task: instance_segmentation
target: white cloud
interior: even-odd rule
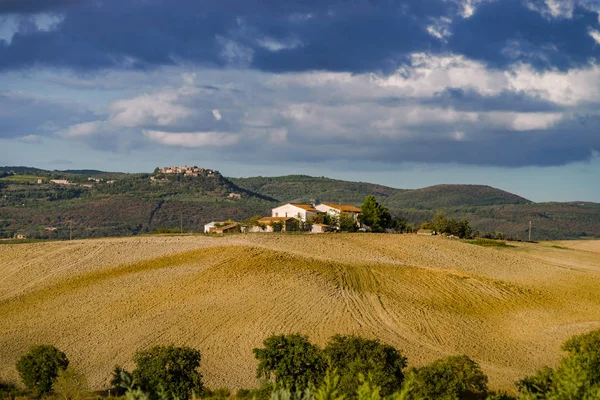
[[[196,73],[183,73],[182,76],[183,81],[188,85],[192,85],[195,83],[196,79]]]
[[[111,113],[110,122],[118,126],[133,127],[154,124],[161,126],[167,126],[192,115],[192,110],[178,103],[180,93],[172,91],[165,91],[149,95],[145,94],[131,99],[120,100],[113,102],[110,106]]]
[[[219,121],[222,120],[222,116],[219,110],[217,109],[213,109],[212,112],[214,118]]]
[[[19,138],[20,141],[27,143],[39,143],[42,141],[40,136],[39,135],[31,134]]]
[[[560,121],[563,117],[561,113],[517,113],[513,121],[512,126],[513,129],[518,131],[539,130],[545,130],[550,128]]]
[[[304,44],[297,38],[292,38],[284,40],[280,40],[266,36],[257,40],[257,44],[261,47],[273,52],[277,52],[282,50],[293,49],[300,47]]]
[[[78,137],[86,137],[91,136],[97,133],[103,129],[106,123],[103,121],[92,121],[94,122],[89,122],[72,125],[62,132],[64,136],[73,138]]]
[[[209,147],[222,147],[236,145],[239,141],[239,136],[235,134],[223,132],[194,132],[176,133],[151,130],[143,130],[143,134],[150,140],[164,145],[190,148]]]
[[[220,56],[230,66],[241,68],[249,66],[254,58],[254,51],[250,48],[230,39],[217,35],[216,38],[221,47]]]
[[[600,43],[600,31],[591,29],[589,30],[589,34],[599,45]]]
[[[553,17],[572,18],[575,5],[575,0],[545,0],[547,6],[550,12]]]

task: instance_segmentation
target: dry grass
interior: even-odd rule
[[[249,234],[219,238],[201,237],[150,237],[11,245],[0,247],[0,377],[16,379],[14,362],[33,343],[52,343],[64,350],[86,375],[92,388],[106,387],[113,365],[120,364],[129,367],[135,350],[156,344],[188,345],[202,350],[205,381],[210,387],[254,387],[256,363],[250,350],[271,334],[303,332],[322,345],[335,333],[352,333],[379,338],[400,348],[415,366],[449,354],[467,354],[482,364],[494,387],[512,390],[512,382],[546,364],[554,364],[560,356],[560,344],[568,337],[600,326],[600,255],[590,250],[595,242],[519,244],[514,248],[485,248],[447,239],[409,235],[288,235]]]

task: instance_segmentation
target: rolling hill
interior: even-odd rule
[[[189,236],[147,236],[0,246],[0,377],[16,381],[15,360],[34,343],[52,343],[66,352],[74,367],[85,374],[94,389],[106,388],[115,363],[131,369],[135,350],[161,344],[187,345],[202,351],[201,371],[208,386],[236,388],[258,386],[255,376],[257,363],[251,351],[270,335],[297,332],[305,334],[321,346],[334,334],[356,334],[390,343],[408,357],[409,366],[417,366],[448,355],[465,354],[477,361],[490,379],[490,387],[514,392],[514,382],[544,365],[554,365],[561,356],[560,346],[568,337],[600,327],[600,243],[591,241],[555,244],[519,243],[507,248],[486,248],[444,238],[407,235],[334,234],[328,235],[279,235],[253,234],[221,237]]]
[[[11,237],[18,232],[34,238],[68,238],[71,231],[78,238],[131,235],[151,232],[157,229],[183,229],[187,232],[201,232],[204,224],[216,220],[244,220],[256,215],[268,215],[272,207],[287,202],[308,202],[312,200],[347,203],[360,206],[366,196],[372,194],[396,216],[402,216],[415,226],[432,219],[437,210],[456,218],[467,218],[473,227],[481,232],[500,231],[513,238],[526,238],[529,220],[533,223],[535,240],[568,239],[600,237],[600,203],[535,203],[514,194],[487,186],[477,185],[439,185],[420,189],[408,190],[361,182],[351,182],[319,177],[296,175],[277,177],[227,178],[216,172],[211,176],[192,177],[172,176],[151,180],[152,174],[130,174],[89,170],[49,171],[25,167],[0,167],[0,237]],[[67,179],[75,185],[63,186],[49,183],[49,179]],[[3,171],[15,171],[12,175],[1,177]],[[37,179],[42,177],[43,183],[38,186]],[[91,183],[88,178],[103,180]],[[57,228],[50,231],[45,228]]]

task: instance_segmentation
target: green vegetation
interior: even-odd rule
[[[306,336],[293,334],[269,337],[264,342],[264,348],[253,350],[259,362],[257,376],[267,378],[258,389],[239,389],[234,398],[260,400],[428,400],[432,399],[455,400],[517,400],[511,396],[490,391],[487,385],[488,379],[477,363],[466,356],[450,356],[404,373],[406,359],[393,347],[379,342],[354,336],[334,336],[323,350],[309,342]],[[113,393],[128,400],[183,400],[199,396],[206,399],[222,399],[233,398],[228,388],[209,389],[203,387],[198,369],[200,362],[200,351],[184,347],[158,346],[136,353],[136,370],[131,374],[117,366],[113,372]],[[515,383],[519,393],[518,400],[592,400],[600,398],[600,329],[569,339],[562,347],[567,353],[555,369],[545,367],[533,376],[523,378]],[[54,391],[61,399],[74,400],[90,398],[90,393],[84,376],[68,366],[67,356],[52,346],[35,346],[17,362],[17,369],[27,371],[24,381],[35,397]],[[14,398],[28,394],[19,391],[15,386],[0,381],[0,398]],[[274,378],[275,386],[268,380]]]
[[[373,195],[368,195],[361,206],[361,213],[359,217],[360,222],[365,225],[370,227],[373,231],[378,232],[383,231],[383,230],[392,226],[392,218],[387,208],[378,203]]]
[[[478,364],[466,356],[452,356],[435,361],[428,365],[411,371],[414,376],[413,386],[411,392],[416,399],[485,399],[488,393],[487,382],[487,377],[481,370]]]
[[[398,350],[391,346],[375,340],[371,340],[352,335],[348,336],[337,335],[332,338],[324,349],[324,353],[328,361],[330,368],[334,368],[340,376],[339,387],[340,393],[349,398],[355,394],[359,387],[359,383],[356,378],[360,375],[369,377],[371,383],[380,388],[381,395],[387,396],[400,389],[404,378],[403,370],[407,364],[407,359]]]
[[[510,245],[503,241],[500,241],[488,239],[474,239],[472,240],[466,240],[463,242],[467,243],[480,246],[487,247],[499,247],[503,248],[510,247],[516,247],[511,245]]]
[[[52,390],[52,386],[59,375],[59,371],[67,369],[69,361],[64,353],[52,345],[39,345],[33,347],[17,361],[16,368],[25,386],[33,392],[36,397],[48,393]]]
[[[326,364],[321,349],[309,342],[307,336],[293,334],[268,337],[263,343],[264,348],[259,348],[252,350],[259,363],[257,370],[257,378],[274,379],[276,387],[288,389],[294,392],[319,384],[325,372]]]
[[[39,239],[68,239],[70,226],[74,238],[134,235],[153,232],[157,229],[178,229],[183,218],[183,232],[202,232],[204,223],[230,219],[239,221],[248,219],[254,215],[268,215],[271,208],[286,202],[330,201],[359,205],[370,195],[375,196],[377,204],[395,217],[386,228],[394,228],[399,231],[410,232],[426,221],[432,221],[437,211],[443,211],[449,220],[468,220],[473,231],[488,232],[504,232],[506,238],[527,239],[528,221],[533,221],[533,240],[550,240],[600,237],[600,203],[534,203],[515,195],[486,186],[472,185],[441,185],[415,190],[396,189],[380,185],[297,175],[272,178],[226,178],[217,172],[209,176],[187,177],[182,175],[132,174],[86,170],[48,171],[25,167],[0,167],[0,207],[0,238],[9,238],[18,233]],[[52,179],[66,179],[75,185],[67,186],[48,183]],[[240,194],[241,198],[228,198],[230,193]],[[43,179],[43,184],[37,184],[37,178]],[[344,225],[347,230],[353,230],[351,225]],[[50,231],[45,228],[57,228]]]

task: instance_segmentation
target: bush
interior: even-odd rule
[[[269,337],[263,342],[264,348],[252,350],[259,361],[259,365],[257,369],[257,378],[263,378],[270,379],[274,376],[277,388],[285,388],[292,392],[300,391],[312,385],[318,385],[325,373],[325,361],[320,349],[309,342],[307,336],[297,334],[283,335]]]
[[[136,368],[133,373],[133,379],[140,388],[154,398],[159,393],[166,393],[172,397],[176,397],[180,399],[188,399],[193,392],[197,394],[203,391],[202,376],[198,371],[200,364],[201,355],[199,351],[188,347],[156,346],[146,350],[138,351],[135,356]]]
[[[264,381],[258,389],[239,389],[236,394],[236,398],[241,399],[266,400],[269,400],[274,389],[274,385],[268,381]]]
[[[89,398],[90,393],[86,378],[83,374],[75,370],[70,366],[63,370],[59,371],[58,376],[53,386],[54,392],[65,400],[79,400]]]
[[[337,335],[332,337],[324,350],[332,368],[335,368],[340,376],[339,390],[347,397],[352,397],[356,394],[359,384],[357,377],[362,375],[369,378],[371,383],[379,387],[383,396],[391,395],[394,391],[400,389],[404,378],[403,370],[406,366],[408,360],[398,350],[391,346],[375,340],[371,340],[352,335],[344,336]]]
[[[485,399],[487,392],[487,377],[481,370],[478,364],[466,356],[451,356],[446,358],[436,361],[421,368],[413,370],[414,376],[414,387],[413,391],[415,398],[432,399],[455,399],[460,400]]]
[[[568,340],[562,348],[569,353],[561,361],[556,370],[546,367],[539,371],[536,375],[524,378],[516,383],[520,393],[528,399],[551,399],[555,400],[570,399],[591,399],[600,397],[600,330],[596,330],[586,334],[575,336]]]
[[[29,352],[25,354],[17,361],[16,368],[22,381],[28,389],[32,390],[35,396],[40,396],[51,391],[52,386],[61,370],[65,370],[69,366],[69,361],[66,355],[62,351],[51,345],[38,345],[30,348]]]

